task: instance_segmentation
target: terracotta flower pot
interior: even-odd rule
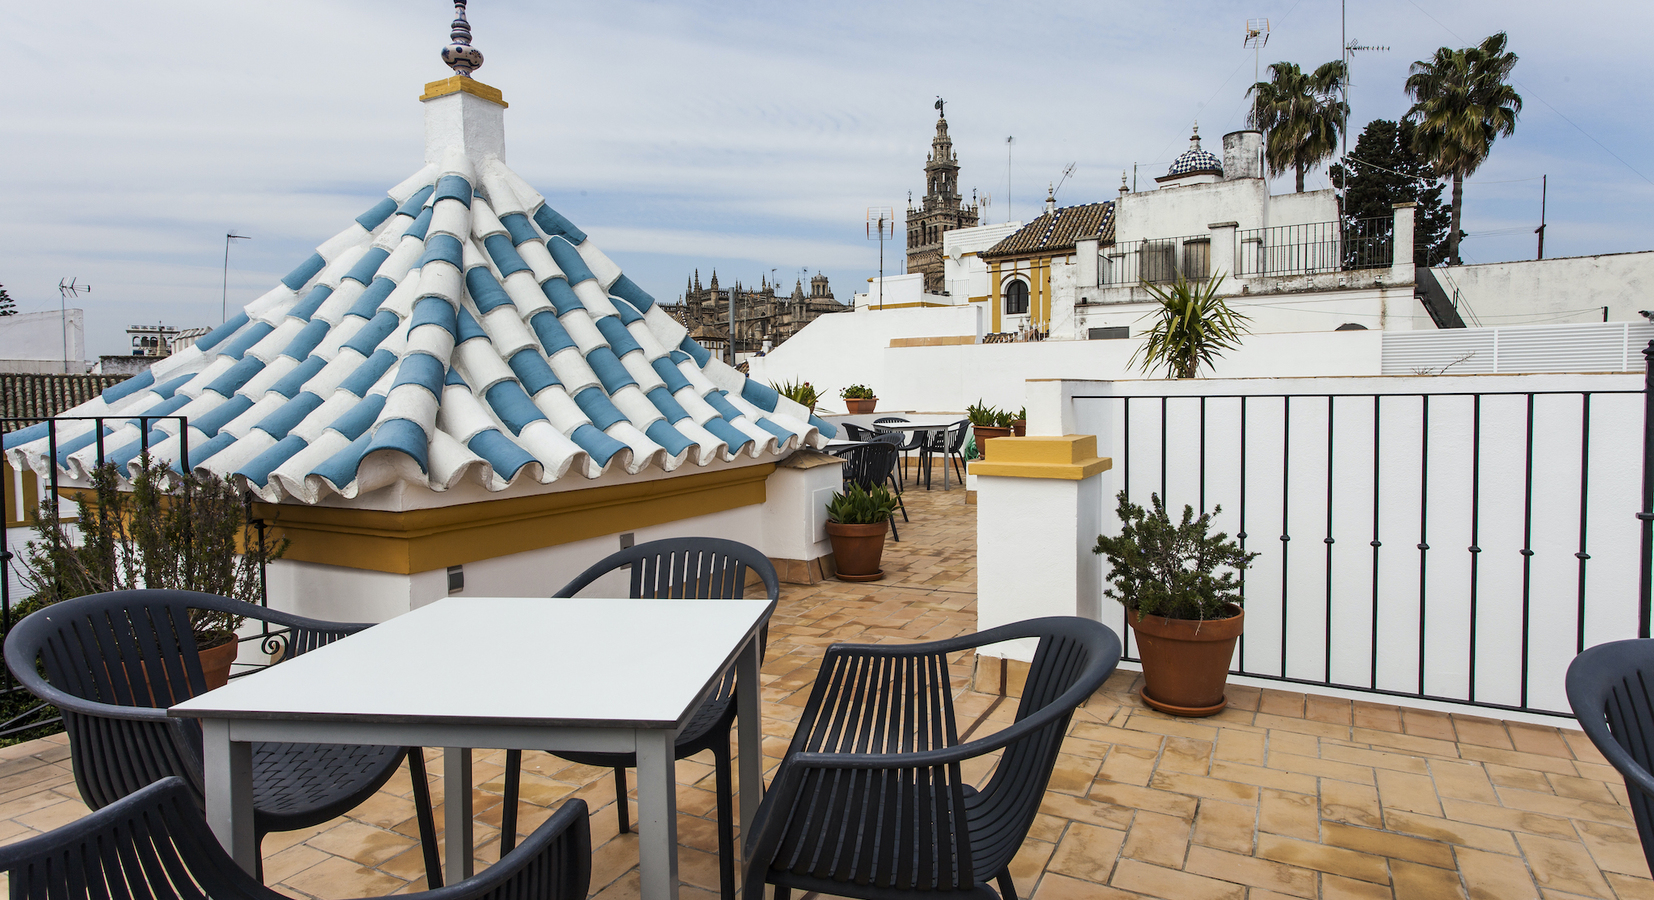
[[[238,655],[239,643],[232,634],[230,639],[218,645],[198,651],[203,673],[208,690],[226,686],[232,665]]]
[[[1026,436],[1026,419],[1018,419],[1013,422],[1012,428],[1014,436],[1019,437]]]
[[[1010,437],[1012,433],[1012,428],[1008,427],[988,426],[973,426],[979,457],[986,460],[986,442],[993,438]]]
[[[887,523],[867,524],[844,524],[828,522],[826,528],[834,551],[836,575],[841,580],[859,582],[880,580],[883,576],[881,562],[885,531],[890,527]]]
[[[1150,615],[1139,618],[1135,612],[1128,610],[1127,621],[1135,633],[1145,681],[1141,694],[1144,701],[1152,708],[1177,716],[1198,717],[1214,715],[1226,707],[1225,687],[1235,645],[1243,630],[1244,612],[1238,607],[1230,607],[1234,613],[1230,618],[1199,620],[1171,619]]]
[[[856,415],[870,414],[874,412],[877,402],[877,397],[860,399],[856,398],[845,398],[848,414]]]

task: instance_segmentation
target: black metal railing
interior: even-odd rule
[[[1248,619],[1232,672],[1261,679],[1547,715],[1570,716],[1561,685],[1567,662],[1588,644],[1648,635],[1654,528],[1654,374],[1644,390],[1590,388],[1504,392],[1252,394],[1076,397],[1077,412],[1114,438],[1117,483],[1139,504],[1155,491],[1172,507],[1223,508],[1216,525],[1261,555],[1241,579]],[[1103,512],[1105,532],[1117,528],[1110,497]],[[1640,451],[1644,459],[1640,497],[1632,459]],[[1121,608],[1111,603],[1104,620],[1122,616]],[[1320,541],[1320,549],[1301,548],[1305,539]]]
[[[1245,276],[1307,274],[1390,267],[1392,263],[1394,218],[1373,218],[1359,220],[1324,222],[1236,231],[1235,266],[1236,274]]]
[[[62,491],[59,422],[91,422],[94,439],[86,446],[94,448],[93,464],[100,467],[109,459],[106,439],[111,432],[106,423],[138,425],[141,460],[150,452],[152,422],[176,421],[179,444],[177,470],[186,473],[191,472],[187,418],[183,416],[137,416],[102,416],[10,417],[0,418],[0,427],[9,432],[17,428],[47,422],[47,454],[52,463],[46,485],[37,498],[41,517],[51,521],[63,521],[61,507]],[[6,668],[0,683],[0,741],[45,735],[61,729],[61,717],[52,706],[34,700]],[[8,464],[0,478],[0,510],[4,510],[5,541],[0,543],[0,639],[9,634],[14,621],[15,604],[11,589],[16,560],[11,549],[10,530],[14,527],[30,527],[27,516],[32,504],[27,496],[13,499],[12,473]],[[273,629],[265,622],[259,633],[240,636],[241,643],[258,641],[262,653],[278,659],[285,648],[285,629]],[[267,523],[252,514],[250,492],[247,496],[249,522],[255,530],[261,546],[265,545]],[[267,565],[261,565],[259,575],[260,605],[268,606]],[[235,677],[263,668],[262,664],[238,662]],[[19,482],[25,486],[39,483],[19,475]],[[20,512],[17,520],[12,517],[14,504]],[[53,528],[54,540],[62,529]]]
[[[1188,280],[1203,280],[1211,276],[1211,234],[1149,239],[1126,243],[1111,249],[1100,261],[1100,282],[1105,285],[1135,285],[1145,281],[1152,284],[1173,282],[1181,275]]]

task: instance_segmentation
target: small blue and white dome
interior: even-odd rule
[[[1200,174],[1213,174],[1221,176],[1223,172],[1221,160],[1217,156],[1201,147],[1197,123],[1190,138],[1190,147],[1173,161],[1167,173],[1167,177]]]
[[[715,358],[577,228],[503,162],[503,99],[463,74],[427,87],[427,164],[396,186],[254,302],[196,343],[63,415],[51,435],[46,422],[4,436],[5,457],[44,476],[55,467],[72,479],[86,479],[101,455],[130,477],[144,452],[176,469],[218,475],[275,502],[351,499],[394,484],[445,492],[469,481],[491,491],[621,471],[630,475],[785,455],[802,446],[824,446],[836,429],[803,407]]]

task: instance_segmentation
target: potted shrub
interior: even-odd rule
[[[771,382],[770,387],[776,390],[780,395],[807,407],[813,415],[820,396],[819,392],[808,381],[784,381],[779,383]]]
[[[844,492],[835,493],[827,505],[828,520],[826,527],[834,552],[837,577],[844,581],[863,582],[882,579],[881,559],[885,533],[897,504],[896,498],[882,485],[876,485],[869,491],[852,482]]]
[[[1127,622],[1136,634],[1144,675],[1143,700],[1153,708],[1178,716],[1212,716],[1226,706],[1224,691],[1233,650],[1244,624],[1238,576],[1258,554],[1244,552],[1224,532],[1210,533],[1211,517],[1222,508],[1195,517],[1192,507],[1186,505],[1179,522],[1173,524],[1159,495],[1151,495],[1151,510],[1129,502],[1124,491],[1119,492],[1117,511],[1122,527],[1119,536],[1099,535],[1094,552],[1106,556],[1113,569],[1106,595],[1121,602],[1127,609]]]
[[[841,390],[840,397],[845,400],[848,414],[855,415],[869,414],[875,411],[877,400],[876,396],[871,388],[861,384],[854,384]]]
[[[1014,415],[1012,423],[1013,435],[1018,437],[1022,437],[1026,435],[1026,407],[1024,406]]]
[[[269,540],[251,519],[249,505],[239,490],[215,476],[180,475],[164,462],[151,462],[144,456],[128,490],[121,490],[116,466],[108,463],[91,471],[91,491],[81,491],[75,499],[77,520],[59,518],[53,502],[42,502],[32,523],[38,539],[28,542],[25,580],[33,590],[29,601],[44,605],[63,599],[108,591],[153,588],[194,590],[256,603],[262,598],[261,573],[264,562],[282,557],[289,542]],[[225,684],[238,648],[236,633],[241,618],[215,611],[191,610],[191,624],[209,689]]]
[[[1007,437],[1012,434],[1012,418],[1011,413],[983,405],[979,399],[978,404],[967,407],[967,413],[972,426],[979,458],[986,459],[986,441],[992,438]]]

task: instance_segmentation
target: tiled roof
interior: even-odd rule
[[[44,418],[62,413],[99,395],[103,390],[124,380],[123,376],[76,374],[0,373],[0,407],[5,418]],[[0,424],[0,431],[11,432],[25,427],[27,423],[5,422]]]
[[[185,349],[69,412],[82,416],[185,416],[190,467],[238,481],[268,500],[314,503],[334,493],[349,499],[399,481],[441,492],[469,480],[495,492],[525,481],[548,484],[566,477],[708,465],[716,460],[782,455],[805,443],[821,447],[835,427],[713,357],[570,222],[494,156],[474,164],[456,149],[401,183],[242,312]],[[58,465],[77,479],[96,464],[92,423],[62,422],[58,430]],[[7,455],[44,475],[48,468],[45,424],[6,436]],[[138,422],[110,421],[102,444],[116,464],[131,465],[141,450]],[[178,465],[182,446],[177,419],[151,422],[150,453]]]
[[[1044,214],[980,254],[984,258],[1056,254],[1072,251],[1078,239],[1099,235],[1104,245],[1114,241],[1114,201],[1096,203],[1058,209]]]

